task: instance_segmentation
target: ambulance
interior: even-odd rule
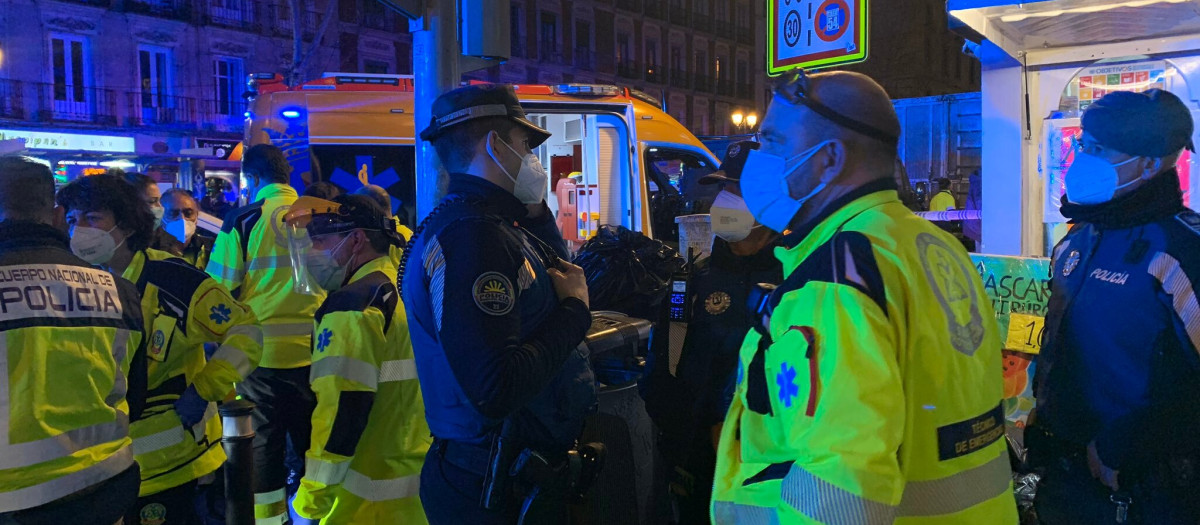
[[[671,243],[679,242],[675,217],[706,212],[717,190],[696,184],[699,178],[718,169],[719,161],[692,133],[661,109],[658,100],[640,91],[611,85],[565,84],[561,85],[519,85],[513,86],[531,120],[554,135],[535,151],[549,172],[548,203],[558,220],[563,236],[574,251],[604,224],[621,225]],[[279,74],[254,74],[248,82],[250,100],[245,138],[247,146],[272,142],[284,151],[294,170],[291,183],[300,191],[315,181],[328,181],[350,192],[368,183],[382,186],[391,194],[394,214],[411,228],[416,225],[414,135],[425,126],[414,121],[414,86],[412,76],[336,73],[326,73],[322,78],[288,88]]]

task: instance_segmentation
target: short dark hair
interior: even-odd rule
[[[343,193],[342,189],[334,184],[326,181],[318,181],[307,186],[302,194],[305,196],[311,196],[327,200],[331,200],[339,195]]]
[[[195,196],[189,191],[182,188],[175,187],[168,190],[162,194],[162,200],[166,201],[169,197],[180,196],[185,197],[192,200],[194,202],[198,202]]]
[[[281,149],[271,144],[257,144],[246,150],[242,160],[242,169],[246,174],[251,175],[269,183],[289,183],[292,168]]]
[[[54,178],[48,166],[24,156],[14,155],[0,156],[0,212],[8,219],[31,221],[38,221],[53,211],[54,203]]]
[[[147,186],[157,186],[157,182],[150,177],[144,174],[136,172],[123,172],[120,175],[126,182],[134,186],[139,192],[144,190]]]
[[[950,179],[946,177],[938,177],[934,178],[934,182],[938,185],[939,190],[948,189],[951,183]]]
[[[87,212],[104,210],[113,213],[117,227],[129,232],[126,242],[131,250],[140,251],[149,248],[155,227],[155,219],[148,206],[138,194],[139,190],[118,176],[105,174],[78,178],[60,189],[56,198],[58,204],[68,211],[77,210]]]
[[[472,120],[447,129],[432,142],[438,156],[447,172],[460,172],[468,168],[474,157],[475,150],[480,141],[487,137],[489,132],[496,131],[502,139],[509,140],[511,132],[519,126],[507,117],[489,117]]]

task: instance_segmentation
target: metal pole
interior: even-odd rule
[[[253,486],[255,474],[252,443],[256,435],[250,417],[255,408],[254,403],[241,399],[222,404],[219,410],[223,426],[222,445],[228,458],[224,470],[226,504],[225,517],[227,525],[251,525],[255,524]]]
[[[423,219],[435,206],[440,193],[439,186],[442,168],[432,145],[420,139],[419,135],[431,122],[433,103],[438,96],[457,87],[460,78],[457,0],[431,0],[421,19],[412,21],[410,26],[413,30],[414,54],[415,109],[414,113],[416,136],[416,187],[418,220]]]

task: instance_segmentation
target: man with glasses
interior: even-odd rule
[[[197,201],[189,191],[179,188],[173,188],[162,194],[162,204],[164,208],[164,214],[162,218],[162,226],[165,231],[175,237],[183,246],[181,257],[198,268],[202,269],[206,267],[216,239],[197,229],[199,218],[199,210]]]
[[[783,266],[784,282],[756,303],[756,323],[740,350],[736,391],[720,438],[711,515],[715,523],[845,523],[997,524],[1017,522],[1003,429],[1000,335],[978,274],[960,243],[930,223],[914,216],[899,200],[894,175],[900,124],[886,92],[870,78],[853,72],[793,76],[778,87],[761,127],[762,148],[750,152],[739,186],[754,219],[772,230],[786,233],[776,254]]]
[[[1185,207],[1175,164],[1184,148],[1190,147],[1194,125],[1188,107],[1170,91],[1150,90],[1144,93],[1118,92],[1108,94],[1085,111],[1074,161],[1065,175],[1066,195],[1061,211],[1075,226],[1054,250],[1051,301],[1035,381],[1037,408],[1026,437],[1033,463],[1045,469],[1035,504],[1044,523],[1062,524],[1133,523],[1175,524],[1200,522],[1200,372],[1200,314],[1193,283],[1200,279],[1200,216]]]

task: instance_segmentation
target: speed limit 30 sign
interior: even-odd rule
[[[867,58],[868,48],[868,0],[768,0],[768,73],[773,76],[798,68],[818,68],[860,62]]]

